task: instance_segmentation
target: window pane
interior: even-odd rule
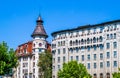
[[[117,61],[114,61],[114,67],[117,67]]]
[[[111,62],[107,61],[107,67],[110,67],[110,63]]]
[[[110,47],[110,43],[106,43],[106,48],[109,49]]]
[[[82,55],[82,61],[84,61],[84,55]]]
[[[90,63],[87,64],[87,69],[90,69]]]
[[[114,51],[114,58],[118,57],[117,56],[117,51]]]
[[[107,58],[110,58],[110,52],[107,52]]]
[[[79,56],[76,56],[76,61],[79,61]]]

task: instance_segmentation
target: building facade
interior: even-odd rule
[[[43,52],[47,49],[50,50],[50,45],[47,43],[46,38],[48,37],[43,26],[43,21],[40,16],[39,16],[36,22],[37,23],[36,27],[31,36],[31,37],[34,39],[23,44],[19,45],[16,51],[16,53],[18,57],[19,64],[16,71],[16,77],[14,78],[41,78],[39,77],[43,74],[39,74],[38,59],[39,61],[39,53]]]
[[[52,47],[53,63],[53,67],[52,74],[53,78],[57,78],[57,74],[58,70],[62,68],[62,64],[65,62],[67,63],[68,61],[75,60],[79,62],[79,63],[83,63],[86,67],[88,71],[92,76],[94,78],[112,78],[112,74],[113,72],[117,72],[119,67],[120,67],[120,20],[115,20],[113,21],[105,22],[100,24],[92,25],[81,26],[76,28],[63,30],[54,32],[52,34],[53,38],[52,43]]]

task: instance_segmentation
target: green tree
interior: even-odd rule
[[[118,72],[115,72],[112,74],[113,78],[120,78],[120,67]]]
[[[17,63],[17,58],[15,54],[15,51],[12,49],[9,50],[8,45],[7,47],[7,43],[3,42],[1,43],[0,44],[0,75],[12,75],[12,70],[15,66],[16,68],[18,61]]]
[[[52,53],[50,51],[46,50],[45,52],[40,53],[39,57],[39,61],[38,65],[40,68],[39,67],[40,78],[52,78]]]
[[[92,78],[92,77],[87,71],[86,67],[82,64],[81,63],[79,64],[78,65],[77,61],[71,61],[67,63],[65,63],[63,64],[63,68],[58,71],[58,78]]]

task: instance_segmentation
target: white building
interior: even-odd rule
[[[88,71],[92,76],[94,78],[112,78],[112,73],[118,71],[118,69],[120,66],[120,20],[116,20],[114,21],[104,22],[104,23],[93,25],[89,25],[77,27],[78,28],[69,29],[58,31],[52,33],[53,38],[52,43],[53,64],[53,72],[52,74],[53,78],[57,78],[57,76],[58,70],[62,68],[62,64],[69,61],[74,60],[78,61],[79,63],[83,63],[86,67]]]
[[[36,22],[37,22],[37,25],[34,31],[31,36],[33,39],[32,41],[29,41],[23,44],[19,45],[16,51],[16,52],[18,56],[19,62],[19,66],[17,68],[16,73],[16,77],[14,78],[40,78],[41,74],[39,74],[38,59],[39,61],[39,53],[44,52],[47,48],[48,50],[49,46],[46,40],[47,36],[48,37],[44,29],[43,25],[43,21],[40,16],[39,16]]]

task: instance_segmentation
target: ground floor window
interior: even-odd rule
[[[100,73],[100,78],[103,78],[103,73]]]
[[[107,78],[110,78],[110,73],[105,74],[107,75]]]
[[[94,74],[93,78],[97,78],[97,74]]]

